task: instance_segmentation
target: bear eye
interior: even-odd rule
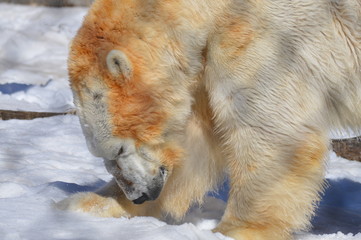
[[[158,169],[160,169],[160,172],[163,176],[165,174],[166,170],[164,166],[162,166]]]
[[[121,146],[118,152],[117,156],[119,156],[123,155],[124,151],[123,145],[122,148]]]
[[[102,99],[103,95],[100,93],[94,93],[93,96],[93,100],[98,100]]]

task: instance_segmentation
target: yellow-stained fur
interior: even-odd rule
[[[69,60],[69,73],[80,120],[90,148],[97,155],[104,158],[108,170],[115,178],[99,192],[77,194],[57,204],[60,208],[83,211],[100,216],[150,216],[161,217],[169,214],[177,218],[182,217],[193,202],[201,202],[204,194],[216,186],[227,174],[230,179],[230,192],[226,210],[220,223],[215,230],[239,240],[260,239],[291,239],[293,230],[307,229],[323,188],[324,162],[329,145],[328,132],[331,128],[349,127],[359,130],[361,123],[361,0],[294,0],[261,1],[257,0],[191,0],[187,1],[135,0],[96,0],[92,6],[72,44]],[[160,185],[164,186],[159,195],[140,205],[133,204],[143,191],[152,188],[158,190]],[[164,179],[153,184],[154,178]]]

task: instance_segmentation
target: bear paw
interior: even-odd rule
[[[79,193],[71,196],[55,204],[55,208],[62,210],[67,210],[79,212],[83,212],[88,213],[94,216],[101,217],[130,217],[129,215],[114,198],[104,197],[92,192],[88,192],[86,193]]]

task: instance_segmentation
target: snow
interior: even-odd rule
[[[202,207],[194,206],[181,223],[175,224],[170,220],[165,222],[149,217],[123,218],[97,218],[82,213],[61,211],[54,208],[53,204],[76,192],[85,191],[93,191],[111,179],[110,175],[106,172],[101,159],[93,157],[88,151],[76,116],[60,116],[43,119],[0,121],[0,239],[6,240],[101,239],[160,240],[165,239],[184,240],[203,239],[212,240],[229,239],[222,235],[210,231],[219,221],[224,210],[227,197],[227,184],[217,193],[209,194]],[[87,8],[65,8],[61,9],[0,4],[0,109],[44,111],[64,111],[73,108],[71,92],[67,80],[66,61],[69,42],[79,26]],[[338,158],[334,153],[330,153],[326,176],[329,186],[313,221],[313,229],[295,234],[297,240],[361,239],[361,163]]]
[[[67,83],[66,60],[70,40],[80,25],[86,9],[78,8],[62,8],[64,9],[19,6],[6,4],[0,4],[0,30],[1,34],[0,43],[0,83],[10,83],[2,88],[11,87],[9,84],[19,84],[21,90],[21,83],[26,90],[16,92],[10,96],[2,94],[0,96],[0,109],[19,109],[55,111],[61,111],[72,107],[72,102],[71,93]]]

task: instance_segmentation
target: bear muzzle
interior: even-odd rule
[[[162,166],[157,169],[155,173],[152,171],[137,170],[137,165],[131,166],[133,167],[124,166],[124,168],[119,166],[118,161],[109,161],[105,160],[107,171],[113,175],[118,185],[124,193],[129,200],[136,204],[141,204],[148,201],[156,200],[159,196],[162,190],[167,177],[168,172],[165,167]]]

